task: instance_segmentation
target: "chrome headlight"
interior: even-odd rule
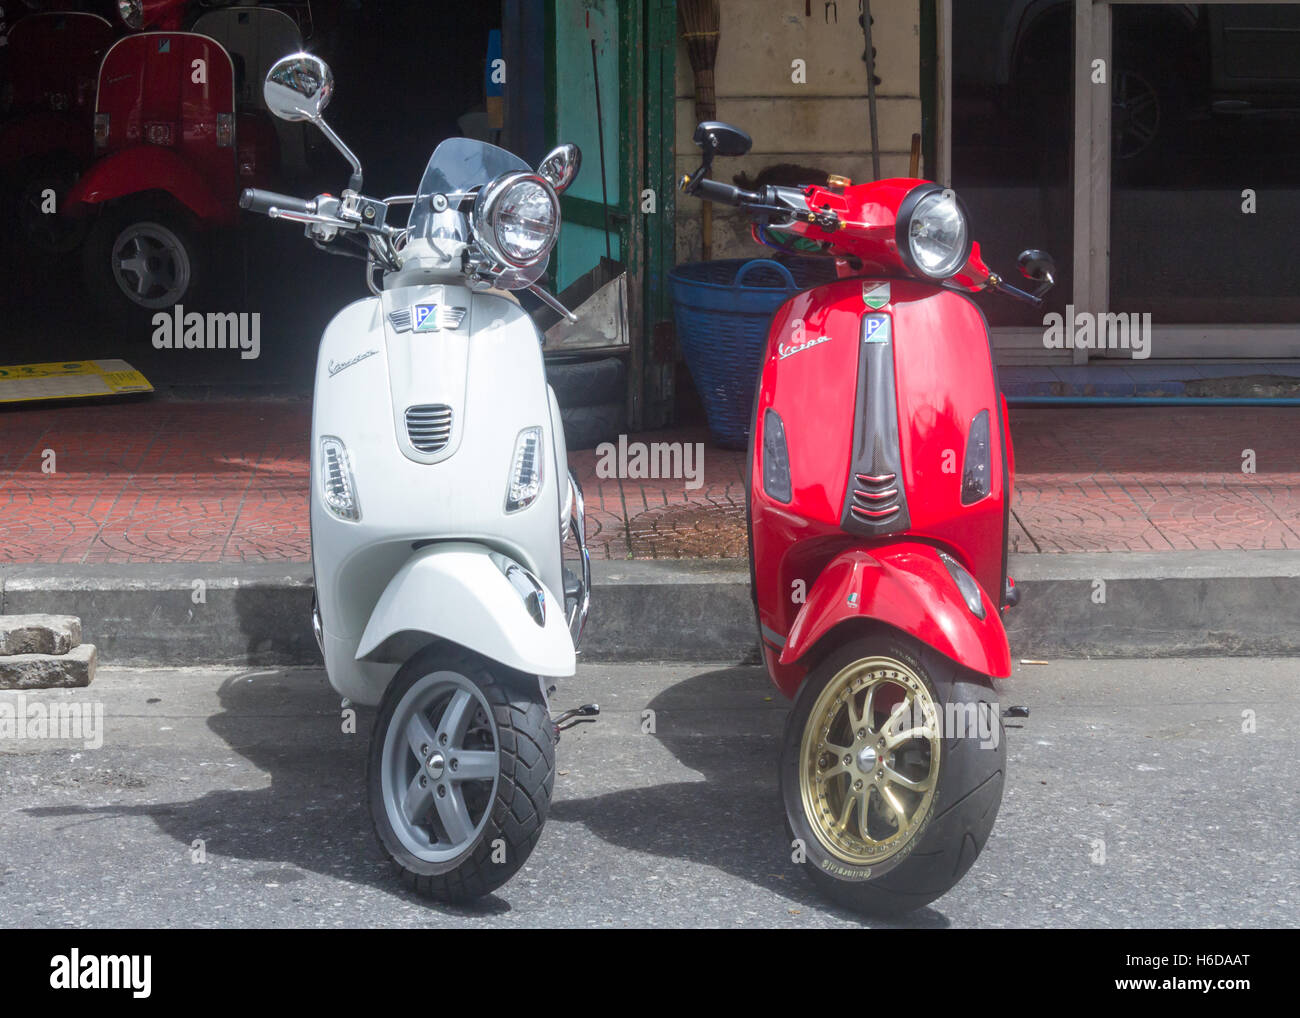
[[[117,0],[117,9],[119,16],[126,25],[133,29],[140,29],[142,25],[143,5],[142,0]]]
[[[560,220],[559,201],[554,188],[541,176],[520,171],[499,177],[481,190],[475,201],[472,218],[475,235],[481,248],[494,260],[504,266],[516,269],[537,266],[547,258],[558,236]]]
[[[945,279],[957,273],[965,264],[970,256],[971,246],[966,214],[955,193],[936,184],[918,186],[905,197],[899,209],[896,239],[900,256],[909,269],[918,274],[934,279]]]

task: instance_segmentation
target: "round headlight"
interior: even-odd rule
[[[556,205],[546,187],[530,180],[521,180],[505,190],[500,199],[493,219],[498,242],[506,256],[522,264],[529,264],[548,251],[555,238],[558,217]]]
[[[965,213],[952,190],[932,186],[929,190],[918,189],[910,193],[900,209],[898,245],[909,268],[933,279],[945,279],[959,271],[969,258],[971,246]]]
[[[120,17],[127,26],[133,29],[139,29],[142,25],[142,0],[117,0],[117,9]]]
[[[481,245],[495,258],[513,268],[523,268],[537,265],[548,256],[557,238],[560,220],[558,199],[552,186],[540,176],[519,172],[499,178],[482,191],[476,201],[474,216],[475,233]]]

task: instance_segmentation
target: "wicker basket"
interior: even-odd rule
[[[794,294],[834,278],[833,264],[826,260],[793,257],[783,262],[762,258],[747,261],[736,259],[681,264],[669,274],[678,337],[691,376],[703,402],[713,440],[723,448],[743,448],[747,446],[757,379],[764,355],[769,328],[775,311]]]

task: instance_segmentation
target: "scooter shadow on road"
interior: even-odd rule
[[[207,718],[208,728],[270,779],[267,787],[213,790],[191,800],[128,805],[35,808],[25,811],[33,815],[86,818],[143,816],[152,819],[161,831],[179,842],[187,854],[201,838],[207,856],[270,864],[236,879],[287,884],[304,878],[303,870],[385,891],[448,917],[475,917],[510,912],[510,905],[498,895],[488,896],[467,907],[445,906],[414,894],[398,879],[374,838],[364,793],[365,757],[373,711],[362,710],[356,718],[354,734],[345,733],[345,713],[322,673],[292,673],[260,668],[229,677],[217,690],[221,709]],[[213,761],[212,753],[198,749],[198,760]]]
[[[780,741],[785,714],[779,707],[757,710],[752,707],[771,691],[762,670],[751,666],[716,669],[697,674],[664,690],[645,706],[654,713],[654,735],[628,734],[628,738],[655,738],[681,765],[704,776],[702,781],[673,782],[554,802],[548,823],[578,823],[609,844],[634,851],[714,867],[798,905],[870,927],[947,927],[950,920],[935,908],[924,908],[893,922],[873,919],[836,906],[820,895],[791,857],[778,784]],[[565,767],[565,742],[559,746],[559,767]],[[720,700],[720,691],[736,691],[728,703]],[[545,851],[546,834],[538,851]]]
[[[398,880],[374,839],[364,795],[365,757],[373,712],[361,711],[352,734],[345,733],[344,712],[322,673],[256,669],[230,676],[217,691],[220,708],[205,723],[228,747],[270,778],[267,787],[213,790],[186,801],[83,807],[44,807],[27,810],[31,815],[88,818],[147,816],[188,853],[200,838],[209,856],[267,864],[237,879],[284,884],[303,879],[305,871],[386,891],[447,917],[479,917],[510,912],[510,885],[470,906],[446,906],[415,895]],[[868,926],[947,927],[947,918],[934,908],[924,908],[896,923],[883,923],[837,908],[819,895],[790,859],[777,786],[777,760],[782,713],[778,708],[737,710],[737,703],[766,695],[761,674],[751,667],[703,671],[665,690],[645,706],[656,713],[656,733],[653,737],[682,765],[703,775],[703,781],[674,782],[555,801],[547,824],[580,824],[609,845],[716,868],[800,906]],[[528,866],[545,867],[558,839],[545,833]],[[720,703],[719,687],[738,689],[736,702]],[[211,752],[199,748],[186,754],[214,764]],[[747,712],[755,724],[735,724]],[[562,741],[558,755],[563,769],[566,745]]]

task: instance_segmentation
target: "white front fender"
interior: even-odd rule
[[[575,674],[575,648],[566,622],[564,602],[531,574],[525,574],[541,593],[543,624],[537,624],[518,588],[508,579],[502,566],[524,567],[479,544],[449,542],[432,544],[416,552],[391,579],[372,612],[354,656],[363,660],[391,638],[400,634],[426,634],[452,642],[523,673],[548,677],[566,677]]]

